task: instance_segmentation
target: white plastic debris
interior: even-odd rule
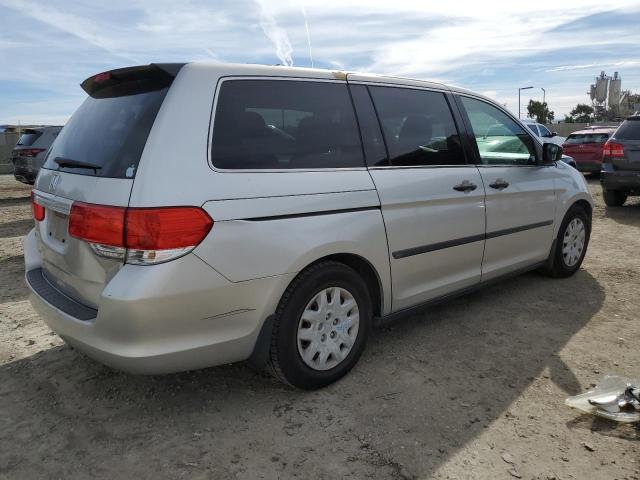
[[[626,423],[640,422],[640,381],[607,374],[596,388],[579,395],[567,398],[564,404],[584,412],[619,422]]]

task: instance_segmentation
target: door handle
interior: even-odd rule
[[[508,187],[510,183],[500,178],[495,181],[489,185],[490,187],[495,189],[502,190]]]
[[[463,182],[453,187],[454,190],[467,193],[467,192],[475,190],[478,186],[472,183],[467,180],[464,180]]]

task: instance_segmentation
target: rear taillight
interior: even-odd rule
[[[193,247],[199,244],[206,236],[211,228],[213,221],[205,211],[198,207],[170,207],[166,208],[131,208],[127,209],[126,226],[126,248],[145,250],[158,250]]]
[[[608,157],[617,158],[621,158],[625,156],[624,149],[623,145],[615,142],[608,141],[604,144],[603,155],[603,159],[606,159]]]
[[[106,257],[126,259],[127,263],[144,264],[159,263],[173,259],[188,253],[206,237],[213,225],[213,221],[205,211],[198,207],[125,208],[75,202],[72,206],[69,223],[69,232],[71,236],[89,242],[96,253]]]
[[[105,206],[78,202],[73,202],[71,209],[69,223],[69,234],[74,237],[91,243],[95,243],[115,247],[124,247],[124,224],[126,208],[122,207]]]
[[[37,203],[33,190],[31,193],[31,204],[33,216],[36,221],[43,221],[45,217],[45,207]]]
[[[29,148],[31,149],[27,149],[17,150],[15,153],[16,156],[27,157],[34,157],[45,150],[46,149],[36,148]]]

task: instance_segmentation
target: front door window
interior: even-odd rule
[[[499,109],[483,101],[467,97],[460,97],[465,108],[476,142],[482,165],[514,165],[527,166],[536,164],[536,156],[534,144],[532,139],[519,124]]]

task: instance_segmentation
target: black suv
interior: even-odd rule
[[[14,175],[15,179],[24,183],[33,184],[38,173],[44,162],[47,151],[61,130],[62,126],[46,126],[48,127],[31,128],[23,129],[22,134],[11,154],[10,158],[14,166]]]
[[[628,196],[640,195],[640,115],[637,113],[627,118],[617,129],[606,143],[604,147],[601,176],[604,199],[607,206],[622,206],[626,200]]]

